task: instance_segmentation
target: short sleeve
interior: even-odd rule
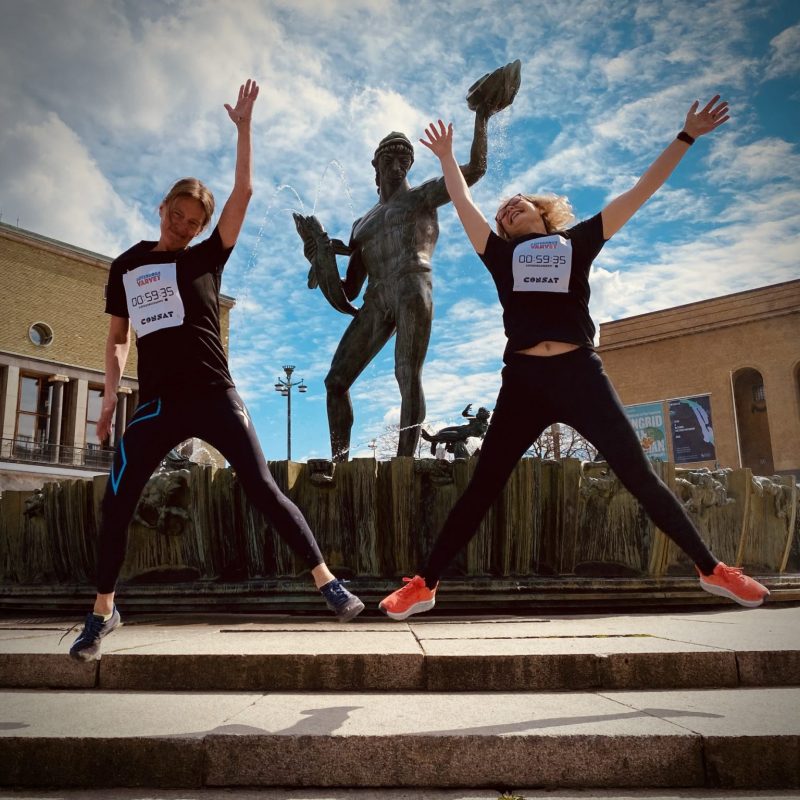
[[[105,313],[119,317],[128,318],[129,314],[125,292],[122,277],[123,269],[118,259],[111,263],[109,273],[109,277],[105,293]]]
[[[509,263],[508,260],[510,256],[512,248],[511,243],[503,239],[493,231],[490,231],[485,250],[483,254],[478,254],[480,258],[491,274],[494,275],[496,271]]]
[[[216,225],[210,236],[204,241],[192,248],[193,256],[200,259],[209,271],[215,272],[221,274],[228,259],[233,251],[233,247],[225,247],[222,242],[217,226]]]
[[[568,235],[575,249],[579,251],[581,260],[586,262],[588,268],[604,246],[602,217],[599,212],[592,217],[579,223],[567,231]]]

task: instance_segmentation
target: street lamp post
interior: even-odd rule
[[[291,378],[295,368],[295,365],[284,365],[283,369],[286,375],[286,379],[279,377],[274,386],[276,391],[287,398],[287,461],[291,461],[291,389],[297,387],[302,394],[306,392],[308,387],[304,384],[303,379],[293,382]]]

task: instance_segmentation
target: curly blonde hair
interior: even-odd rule
[[[537,207],[542,217],[547,233],[563,230],[576,218],[570,202],[566,196],[560,196],[553,194],[533,194],[519,193],[519,195]],[[511,239],[499,221],[496,224],[498,236],[506,240]],[[498,213],[512,198],[504,198],[498,207]]]

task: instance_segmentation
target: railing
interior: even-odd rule
[[[95,445],[82,448],[33,441],[25,438],[8,439],[3,437],[0,441],[0,461],[63,466],[99,471],[109,471],[113,460],[114,451]]]

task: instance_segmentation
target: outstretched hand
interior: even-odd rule
[[[438,120],[438,130],[435,123],[430,123],[425,132],[428,140],[422,139],[418,140],[430,150],[441,160],[448,155],[452,153],[453,129],[452,123],[449,123],[446,129],[442,120]]]
[[[687,114],[684,129],[691,137],[696,138],[712,131],[727,121],[730,117],[728,113],[729,109],[727,101],[718,102],[721,95],[715,95],[706,105],[703,109],[698,112],[699,100],[693,103]]]
[[[237,126],[242,123],[250,122],[252,115],[252,109],[259,92],[259,87],[254,80],[248,79],[246,84],[240,86],[237,100],[235,108],[226,103],[225,107],[231,119]]]

